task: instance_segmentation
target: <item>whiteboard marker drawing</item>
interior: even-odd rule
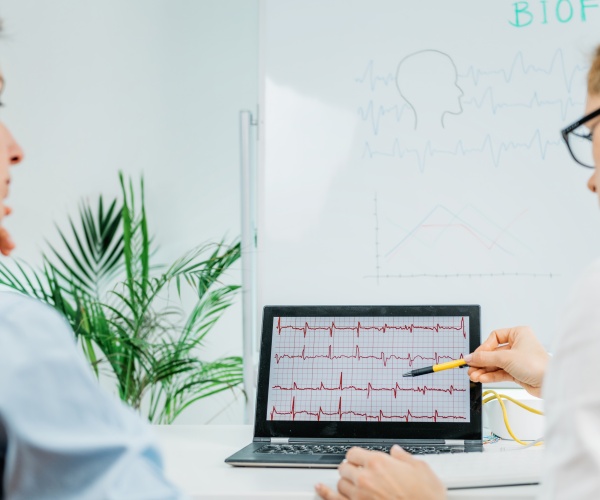
[[[414,129],[424,131],[434,131],[445,127],[444,120],[447,114],[457,115],[462,113],[461,97],[464,93],[457,83],[458,73],[455,63],[449,55],[437,50],[424,50],[408,55],[399,62],[396,74],[396,83],[399,93],[412,109],[414,113]]]

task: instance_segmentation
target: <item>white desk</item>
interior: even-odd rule
[[[167,474],[170,479],[192,497],[207,500],[259,499],[312,500],[317,498],[313,488],[315,483],[320,482],[333,486],[337,483],[338,475],[335,469],[301,469],[245,468],[229,466],[223,462],[225,458],[252,441],[253,426],[230,425],[179,426],[154,426],[164,454]],[[535,498],[537,486],[520,486],[514,487],[491,488],[449,491],[448,498],[452,500],[471,500],[475,499],[498,500],[514,499],[523,500],[530,500]]]

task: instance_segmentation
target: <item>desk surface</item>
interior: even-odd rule
[[[215,425],[183,426],[174,425],[170,426],[153,426],[164,454],[167,476],[191,497],[209,500],[257,499],[312,500],[319,498],[314,494],[314,483],[321,482],[333,487],[337,483],[338,475],[335,469],[281,469],[232,467],[224,463],[225,458],[252,441],[253,427],[248,425]],[[448,500],[470,500],[477,499],[497,500],[514,499],[525,500],[534,499],[537,491],[537,486],[521,486],[517,487],[490,488],[463,490],[452,490],[448,492]]]

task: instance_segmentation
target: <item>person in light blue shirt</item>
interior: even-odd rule
[[[176,499],[183,498],[182,493],[165,478],[161,457],[149,425],[112,395],[102,390],[82,354],[76,346],[74,335],[65,319],[50,307],[34,299],[11,292],[0,291],[0,499],[30,500],[43,499],[69,500],[102,499],[128,500]],[[4,124],[0,123],[0,253],[8,256],[15,246],[2,221],[12,211],[5,204],[11,177],[10,168],[22,162],[23,152]],[[0,74],[0,86],[5,83]]]

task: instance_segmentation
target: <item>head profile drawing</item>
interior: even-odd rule
[[[424,131],[445,128],[445,118],[448,114],[455,115],[462,113],[461,97],[464,93],[457,83],[457,69],[451,57],[446,53],[436,50],[424,50],[408,55],[399,62],[396,74],[396,84],[400,94],[414,112],[414,129]]]

